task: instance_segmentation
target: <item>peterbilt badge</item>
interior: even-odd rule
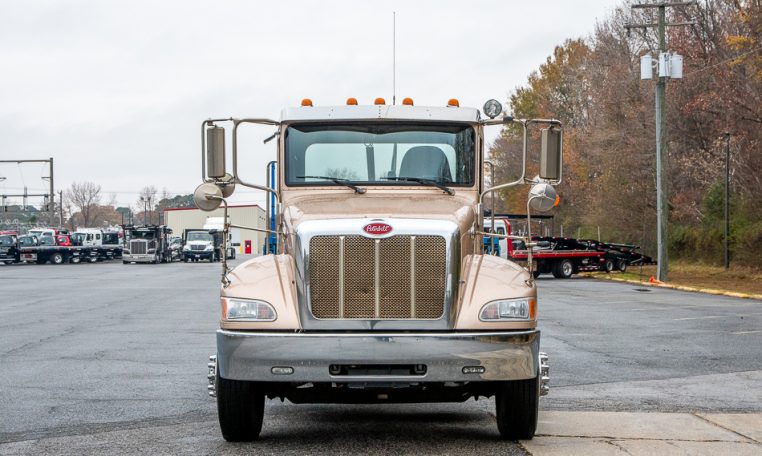
[[[375,222],[366,225],[363,227],[363,231],[368,234],[373,235],[384,235],[390,233],[392,230],[392,226],[388,224],[379,222]]]

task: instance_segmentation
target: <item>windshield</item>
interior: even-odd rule
[[[189,232],[187,235],[187,241],[212,241],[213,239],[212,235],[206,232]]]
[[[129,232],[129,238],[134,240],[141,239],[146,239],[151,240],[155,238],[155,233],[154,231],[144,230],[137,230]]]
[[[0,246],[11,246],[15,244],[15,239],[11,236],[0,236]]]
[[[474,181],[475,135],[472,126],[459,124],[429,125],[380,124],[353,123],[342,125],[297,125],[289,127],[286,134],[286,185],[338,185],[324,178],[337,178],[363,184],[382,185],[408,185],[403,178],[424,179],[455,186],[472,186]]]

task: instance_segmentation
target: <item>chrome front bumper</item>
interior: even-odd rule
[[[270,382],[458,382],[527,379],[537,377],[540,372],[540,330],[521,331],[456,333],[272,333],[217,330],[217,354],[214,368],[225,379]],[[336,366],[349,366],[353,365],[373,366],[420,365],[425,366],[424,373],[405,375],[368,375],[336,374]]]
[[[153,254],[123,254],[122,257],[123,261],[134,262],[154,262],[157,257]]]

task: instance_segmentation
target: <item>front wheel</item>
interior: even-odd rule
[[[259,391],[256,383],[243,381],[229,380],[220,377],[218,372],[216,379],[217,383],[216,388],[219,424],[225,441],[237,441],[248,442],[258,440],[261,431],[264,414],[264,394]]]
[[[529,440],[533,438],[537,427],[539,402],[538,377],[532,379],[503,382],[500,386],[495,398],[497,427],[502,440]]]

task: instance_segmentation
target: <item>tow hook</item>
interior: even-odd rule
[[[540,376],[540,396],[546,396],[549,392],[549,370],[548,355],[543,352],[539,352]]]
[[[208,394],[212,397],[216,397],[216,385],[217,363],[217,359],[216,355],[209,356],[208,371],[208,376],[207,374],[208,382]]]

